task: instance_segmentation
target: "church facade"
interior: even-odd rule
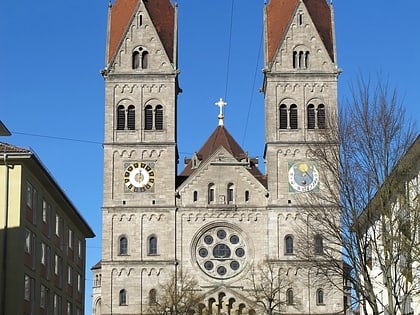
[[[177,173],[178,156],[176,124],[178,86],[177,39],[177,7],[168,0],[117,0],[109,9],[106,66],[102,73],[105,81],[105,116],[102,259],[92,270],[94,278],[93,295],[93,314],[150,314],[152,305],[161,302],[162,286],[175,278],[176,285],[182,286],[183,276],[195,279],[193,290],[203,297],[191,310],[191,314],[264,314],[268,312],[255,300],[255,273],[267,266],[280,276],[274,279],[284,282],[274,296],[277,305],[271,309],[273,314],[334,314],[346,312],[341,278],[337,277],[336,286],[326,286],[298,254],[302,217],[301,195],[310,194],[315,198],[323,194],[324,177],[317,162],[309,153],[308,144],[319,141],[319,132],[330,128],[326,118],[337,116],[337,83],[339,72],[336,62],[333,9],[325,0],[271,0],[264,7],[264,79],[262,91],[265,99],[265,175],[260,172],[256,159],[247,155],[223,124],[223,99],[216,102],[220,109],[218,125],[200,149],[187,160],[183,172]],[[318,259],[322,259],[323,247],[328,245],[320,233],[315,233],[312,246]]]

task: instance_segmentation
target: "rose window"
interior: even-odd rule
[[[237,275],[243,270],[246,264],[247,251],[245,241],[239,232],[229,227],[220,226],[211,228],[202,233],[197,240],[194,253],[196,262],[202,271],[213,278],[222,279],[228,279]]]

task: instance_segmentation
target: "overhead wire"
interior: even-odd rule
[[[87,140],[72,138],[60,137],[56,136],[44,135],[31,133],[27,133],[21,132],[11,131],[12,135],[14,134],[21,135],[36,137],[38,137],[50,139],[61,140],[77,142],[93,144],[98,144],[102,145],[104,143],[102,142]]]

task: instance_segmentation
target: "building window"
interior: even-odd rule
[[[78,272],[77,275],[77,291],[80,292],[82,291],[82,279],[80,274]]]
[[[61,309],[61,297],[59,295],[55,294],[54,295],[54,303],[53,307],[54,315],[60,315],[62,314]]]
[[[26,200],[28,209],[32,210],[32,223],[35,224],[36,224],[37,220],[37,205],[38,193],[36,189],[33,185],[28,182],[27,183],[27,191]]]
[[[67,284],[70,286],[74,285],[73,284],[73,270],[71,266],[69,264],[67,272]]]
[[[310,52],[308,51],[299,50],[297,51],[293,51],[292,61],[292,65],[294,69],[308,69],[309,67],[309,60]]]
[[[287,235],[285,238],[285,253],[288,254],[293,254],[293,237],[291,235]]]
[[[128,106],[127,115],[127,129],[130,130],[135,130],[135,109],[134,105],[130,105]]]
[[[314,237],[315,249],[315,254],[320,255],[322,255],[324,252],[323,243],[323,239],[321,235],[317,235]]]
[[[325,129],[326,127],[326,122],[325,117],[326,119],[325,110],[325,106],[322,104],[320,104],[317,109],[317,116],[318,128],[321,129]]]
[[[72,310],[72,306],[71,302],[67,301],[67,315],[71,315],[73,314]]]
[[[153,110],[151,105],[147,105],[145,108],[144,116],[145,120],[145,130],[152,130],[153,126]]]
[[[310,129],[314,129],[315,127],[315,108],[313,104],[309,104],[307,108],[307,128]]]
[[[132,55],[132,67],[133,71],[134,69],[138,69],[140,65],[140,52],[138,51],[134,51]]]
[[[56,236],[60,237],[62,235],[63,227],[63,221],[60,215],[56,213],[55,218],[55,232]]]
[[[40,291],[40,308],[45,309],[48,307],[49,303],[49,289],[45,286],[41,284]]]
[[[33,281],[31,277],[27,275],[25,275],[24,278],[24,299],[27,301],[31,301],[32,299],[32,285],[33,285],[32,281]]]
[[[121,237],[119,241],[119,255],[127,255],[128,253],[128,241],[127,237]]]
[[[83,249],[83,243],[81,239],[78,239],[78,255],[79,259],[82,259]]]
[[[163,109],[162,105],[157,105],[155,109],[155,129],[158,130],[162,130],[163,128]]]
[[[208,189],[208,202],[209,204],[214,202],[215,194],[215,188],[214,184],[210,183],[212,184],[209,184]]]
[[[30,254],[31,254],[32,250],[32,234],[30,230],[26,229],[25,232],[25,253]]]
[[[127,305],[127,293],[125,289],[121,289],[123,290],[120,290],[119,295],[119,304],[120,306]]]
[[[324,304],[324,293],[322,289],[318,289],[316,292],[316,302],[319,306],[320,305]]]
[[[73,249],[74,245],[74,235],[73,231],[69,226],[68,231],[68,247],[69,249]]]
[[[125,109],[123,105],[119,105],[117,108],[117,130],[124,130],[125,128]]]
[[[286,304],[289,305],[293,305],[294,303],[294,298],[293,289],[289,288],[286,292]]]
[[[280,129],[287,129],[287,106],[285,104],[281,104],[280,107],[279,113],[280,117]]]
[[[49,218],[51,211],[51,205],[45,200],[43,200],[42,205],[42,219],[45,224],[47,224],[49,222]]]
[[[229,204],[234,202],[234,186],[231,182],[229,185],[228,183],[227,192],[227,203]]]
[[[142,58],[141,63],[142,65],[142,69],[147,69],[149,65],[148,64],[148,59],[149,59],[148,55],[149,55],[147,51],[143,51],[142,54]]]
[[[298,115],[297,106],[294,104],[293,103],[290,107],[290,113],[289,111],[290,121],[290,128],[293,129],[297,129],[298,127]]]
[[[157,237],[155,236],[150,236],[148,240],[148,254],[151,255],[156,255],[157,253]]]
[[[42,265],[46,265],[48,260],[48,254],[49,250],[47,245],[43,242],[41,242],[41,263]]]
[[[248,202],[250,198],[250,194],[248,190],[246,190],[245,193],[245,202]]]
[[[151,289],[149,292],[149,305],[152,305],[157,304],[157,298],[156,291],[155,289]]]
[[[195,191],[193,193],[193,202],[197,202],[198,200],[198,193],[199,192]]]

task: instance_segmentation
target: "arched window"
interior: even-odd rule
[[[162,105],[157,105],[155,111],[155,129],[158,130],[162,130],[163,128],[163,109]]]
[[[293,289],[289,288],[286,292],[286,304],[289,305],[293,305],[294,303],[294,298]]]
[[[138,69],[140,65],[140,55],[139,51],[134,51],[132,55],[132,69]]]
[[[156,291],[155,289],[151,289],[149,292],[149,305],[152,305],[157,304],[157,298]]]
[[[134,105],[130,105],[129,107],[128,105],[127,118],[127,126],[128,130],[135,130],[135,109]]]
[[[198,198],[198,193],[199,192],[195,191],[193,193],[193,202],[197,202]]]
[[[120,290],[119,295],[119,304],[120,306],[125,305],[127,305],[127,293],[125,289],[121,289],[123,290]]]
[[[293,237],[291,235],[287,235],[285,238],[285,253],[288,254],[293,254]]]
[[[309,68],[309,51],[306,51],[305,54],[305,61],[304,66],[306,69]]]
[[[307,128],[310,129],[314,129],[315,127],[315,108],[313,104],[309,104],[307,108]]]
[[[125,109],[123,105],[119,105],[117,108],[117,130],[124,130],[125,126]]]
[[[147,51],[143,51],[142,54],[142,58],[141,62],[142,66],[142,69],[147,69],[148,67],[148,55],[149,55]]]
[[[210,183],[212,184],[209,184],[208,189],[208,202],[209,204],[214,202],[215,194],[215,188],[214,184]]]
[[[279,111],[280,121],[280,129],[287,129],[287,106],[285,104],[281,104],[280,107]]]
[[[128,251],[128,241],[127,237],[121,237],[119,240],[119,255],[127,255]]]
[[[153,126],[153,110],[151,105],[147,105],[145,108],[144,116],[145,122],[145,130],[152,130]]]
[[[325,112],[325,106],[322,104],[320,104],[317,109],[317,114],[318,128],[320,129],[324,129],[326,128],[326,124],[325,117],[326,117]]]
[[[323,240],[322,236],[318,234],[314,237],[315,249],[315,254],[320,255],[322,255],[324,253],[323,244]]]
[[[298,127],[298,115],[297,106],[294,104],[293,103],[290,107],[290,128],[293,129],[297,129]]]
[[[151,255],[156,255],[157,253],[157,237],[155,236],[150,236],[148,240],[148,254]]]
[[[292,65],[295,70],[297,67],[297,51],[293,51],[293,56]]]
[[[316,292],[316,303],[319,304],[324,304],[324,293],[322,289],[318,289]]]
[[[248,202],[250,198],[250,194],[248,190],[246,190],[245,193],[245,202]]]
[[[227,190],[227,203],[230,204],[228,203],[233,203],[234,201],[234,186],[231,182],[229,185],[228,183]]]

